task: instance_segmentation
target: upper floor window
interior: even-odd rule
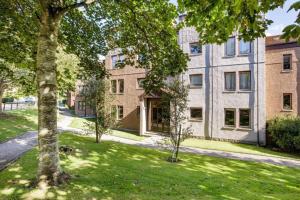
[[[117,54],[119,55],[115,55],[111,56],[112,66],[113,70],[114,69],[116,68],[118,63],[123,63],[125,59],[125,56],[122,54]]]
[[[115,80],[111,80],[111,93],[116,94],[117,92],[117,81]]]
[[[202,46],[198,43],[190,43],[190,54],[193,55],[197,55],[202,53]]]
[[[138,78],[137,81],[137,88],[139,89],[143,89],[144,82],[145,78]]]
[[[240,72],[239,73],[239,89],[242,90],[251,90],[251,72],[249,71],[242,71]]]
[[[117,106],[117,118],[118,120],[123,119],[124,114],[123,111],[123,106]]]
[[[239,41],[239,54],[242,55],[246,55],[250,53],[251,51],[251,42],[247,41],[244,41],[243,39]]]
[[[291,70],[291,65],[292,61],[291,63],[292,57],[292,55],[290,54],[285,54],[287,55],[283,55],[283,70]]]
[[[235,54],[235,37],[230,37],[225,44],[225,56],[234,56]]]
[[[118,90],[120,94],[124,93],[124,79],[119,79],[118,82]]]
[[[239,127],[244,128],[250,128],[250,109],[239,109]]]
[[[193,120],[202,120],[202,108],[190,108],[190,119]]]
[[[202,78],[202,74],[192,74],[194,75],[190,75],[190,87],[201,87],[202,85],[202,80],[203,82]]]
[[[292,94],[290,93],[284,93],[283,96],[283,109],[286,110],[292,110]]]
[[[234,72],[226,72],[224,73],[225,81],[225,90],[230,91],[235,91],[236,89],[236,73]]]

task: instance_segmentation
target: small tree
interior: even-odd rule
[[[85,81],[85,88],[83,92],[86,100],[87,99],[89,100],[86,102],[86,106],[88,104],[95,112],[95,121],[94,128],[96,135],[96,143],[99,143],[103,134],[108,133],[111,129],[111,128],[116,126],[117,122],[115,114],[112,108],[112,104],[111,103],[113,100],[113,96],[109,94],[110,89],[110,85],[108,80],[103,79],[98,79],[94,76],[89,78],[89,79]]]
[[[172,154],[168,159],[168,161],[173,162],[178,162],[178,157],[179,149],[182,142],[192,134],[191,128],[182,126],[186,122],[187,118],[186,116],[188,97],[188,86],[184,85],[183,81],[178,77],[174,77],[171,81],[167,83],[163,90],[164,90],[162,97],[163,107],[169,107],[169,117],[170,125],[169,138],[166,139],[169,140],[165,143],[169,144]]]

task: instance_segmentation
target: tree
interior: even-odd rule
[[[259,37],[265,37],[265,33],[268,27],[273,21],[265,18],[265,14],[270,11],[282,6],[286,0],[260,1],[246,0],[235,0],[231,1],[221,0],[204,0],[199,3],[198,1],[188,0],[178,0],[178,3],[180,11],[187,14],[185,23],[189,26],[194,26],[199,33],[199,39],[202,44],[215,43],[219,44],[225,42],[230,37],[232,33],[236,31],[241,38],[247,41],[254,40]],[[283,37],[287,39],[291,37],[299,39],[299,15],[296,24],[285,27]],[[300,4],[298,0],[291,8],[298,10]]]
[[[187,109],[188,95],[189,91],[188,86],[184,85],[183,81],[178,76],[173,78],[170,82],[167,82],[163,90],[162,97],[163,106],[164,110],[168,110],[170,112],[165,116],[169,116],[170,126],[169,137],[165,144],[170,144],[170,148],[173,154],[167,159],[171,162],[178,162],[178,157],[179,149],[182,142],[190,136],[192,132],[190,127],[183,127],[182,125],[186,123],[187,118],[186,115]]]
[[[59,45],[66,47],[67,53],[74,53],[80,60],[80,66],[88,71],[99,64],[99,55],[106,55],[108,49],[120,48],[123,53],[127,55],[125,64],[132,63],[134,55],[145,54],[146,61],[136,66],[149,69],[149,79],[154,80],[156,87],[168,76],[183,72],[186,68],[186,62],[187,58],[177,44],[177,35],[173,22],[177,15],[176,7],[166,0],[145,1],[131,0],[110,1],[94,0],[79,1],[63,0],[42,0],[38,1],[28,0],[10,0],[2,2],[0,21],[0,36],[1,42],[7,49],[1,48],[1,57],[5,60],[19,65],[26,57],[26,66],[36,69],[38,101],[38,129],[39,163],[37,177],[39,181],[45,181],[50,184],[56,185],[64,181],[66,177],[60,166],[59,160],[57,137],[57,117],[56,113],[57,89],[57,49]],[[18,45],[10,47],[11,43]]]
[[[300,14],[299,12],[296,20],[295,20],[294,24],[288,25],[288,26],[284,28],[282,38],[286,39],[288,42],[291,39],[296,39],[299,44],[300,44]],[[300,1],[296,1],[298,2],[293,3],[290,7],[288,11],[288,12],[294,9],[296,11],[298,11],[300,8]]]

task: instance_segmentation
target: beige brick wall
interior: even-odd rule
[[[286,48],[282,45],[281,48],[271,48],[266,50],[266,99],[267,119],[273,118],[274,116],[291,114],[294,115],[299,115],[300,108],[298,94],[300,94],[300,69],[299,71],[300,63],[300,47],[292,47]],[[289,72],[283,72],[283,54],[292,54],[292,70]],[[283,93],[292,93],[292,111],[285,111],[283,108]]]

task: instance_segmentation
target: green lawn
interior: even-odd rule
[[[120,137],[133,140],[140,141],[144,140],[145,138],[145,137],[137,135],[137,133],[136,132],[128,131],[115,130],[111,130],[110,134],[114,136]],[[85,124],[93,122],[96,120],[93,118],[84,118],[74,117],[70,125],[70,127],[81,129],[89,129],[89,127]]]
[[[172,164],[165,161],[169,153],[157,150],[149,149],[110,142],[94,143],[93,138],[77,136],[69,134],[62,134],[59,143],[72,146],[77,151],[72,155],[61,155],[62,166],[73,178],[69,184],[54,188],[32,189],[28,188],[29,181],[34,178],[37,168],[37,150],[30,151],[14,164],[0,173],[0,199],[79,199],[101,199],[114,200],[137,199],[141,200],[148,199],[180,200],[213,199],[285,199],[290,200],[299,199],[300,189],[300,169],[272,165],[252,162],[241,161],[188,154],[180,154],[181,162],[177,164]]]
[[[300,155],[298,154],[291,154],[280,152],[274,151],[270,149],[262,147],[258,147],[254,145],[244,144],[233,143],[220,141],[206,140],[191,138],[186,140],[181,144],[184,146],[200,148],[205,149],[219,150],[231,152],[236,152],[241,153],[252,154],[263,155],[279,157],[284,157],[289,158],[300,159]]]
[[[21,110],[7,111],[1,114],[0,115],[0,142],[2,142],[15,137],[27,131],[32,130],[36,130],[37,128],[37,110],[35,109],[29,109],[25,110]]]

